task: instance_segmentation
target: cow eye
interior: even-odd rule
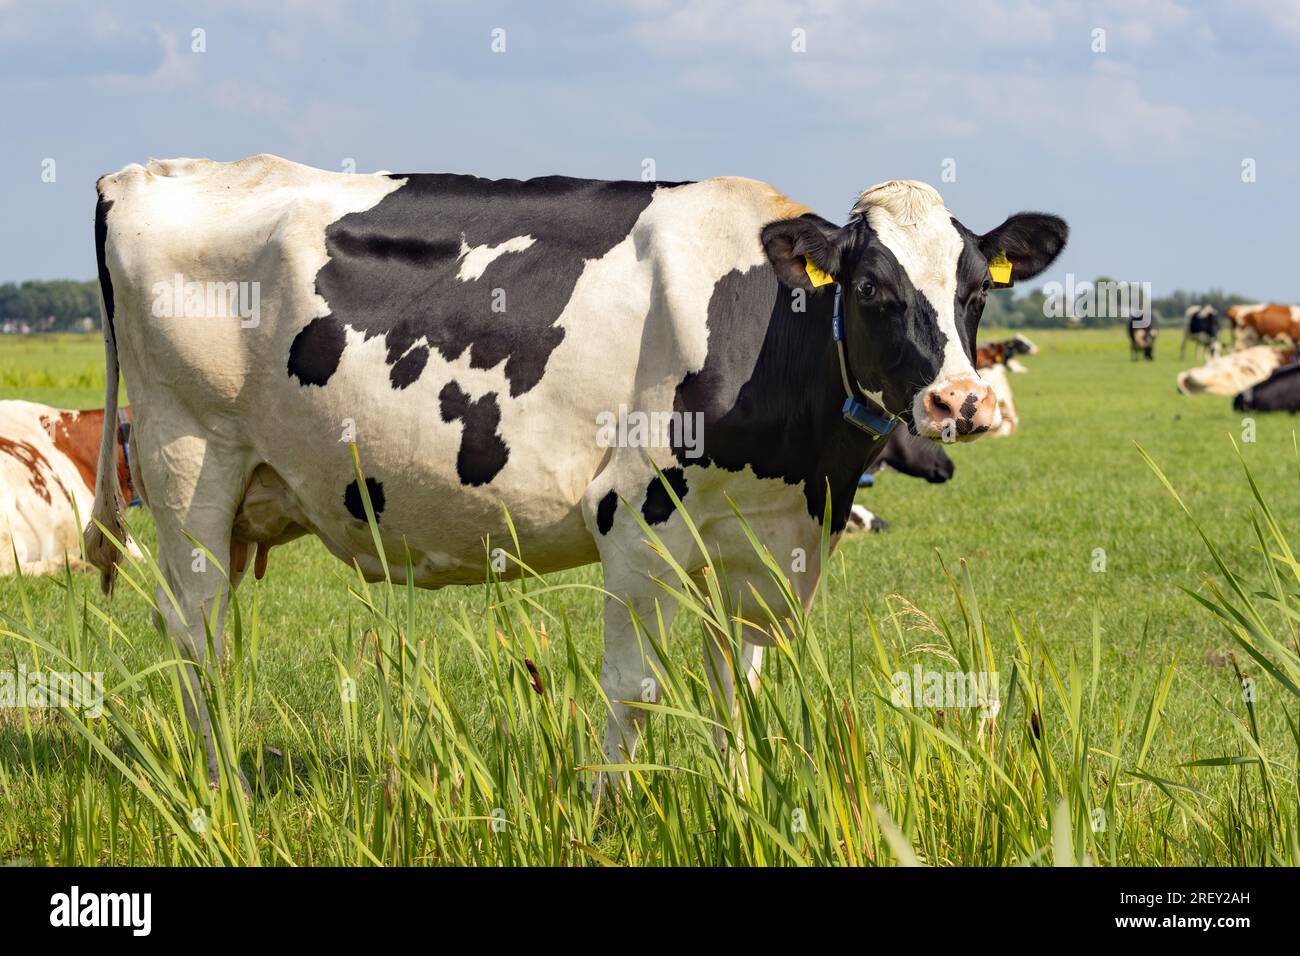
[[[874,284],[868,281],[869,282],[864,282],[859,285],[859,294],[862,299],[865,300],[872,298],[876,292],[876,288]]]
[[[992,284],[990,279],[986,278],[982,282],[981,287],[981,291],[986,292],[990,290]]]

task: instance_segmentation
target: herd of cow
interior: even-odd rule
[[[109,592],[125,554],[139,555],[123,519],[129,504],[147,505],[156,524],[160,614],[196,688],[209,623],[220,653],[226,602],[250,565],[261,579],[273,547],[310,534],[367,578],[436,586],[482,582],[486,555],[518,542],[505,576],[601,563],[606,591],[601,686],[610,703],[604,750],[611,763],[632,755],[646,712],[632,701],[656,700],[654,650],[644,641],[644,621],[672,622],[658,583],[671,562],[701,581],[709,558],[725,566],[734,602],[784,606],[750,533],[775,556],[805,555],[788,582],[806,607],[819,585],[822,531],[879,530],[885,523],[852,501],[865,476],[883,467],[941,483],[954,474],[944,443],[1014,433],[1020,422],[1008,379],[1036,349],[1025,336],[977,347],[976,337],[988,290],[1039,276],[1066,246],[1067,223],[1047,213],[1017,213],[983,235],[964,226],[927,183],[891,180],[864,191],[840,226],[758,181],[732,177],[685,183],[605,182],[554,176],[525,181],[430,174],[334,174],[263,155],[232,163],[185,159],[133,165],[99,180],[95,227],[107,379],[105,408],[74,412],[20,401],[0,402],[0,574],[93,565]],[[1236,350],[1221,355],[1215,309],[1189,309],[1185,337],[1207,352],[1207,364],[1178,376],[1183,393],[1234,394],[1237,409],[1300,408],[1300,308],[1261,304],[1228,309]],[[705,634],[706,668],[729,700],[733,673],[755,683],[771,633],[746,625],[741,662]],[[625,410],[667,418],[663,441],[602,440],[594,424]],[[196,692],[186,699],[215,780],[220,773],[206,704]],[[223,295],[258,289],[254,310],[211,311],[213,287]],[[1132,355],[1152,358],[1158,327],[1132,323]],[[118,409],[119,374],[133,405]]]
[[[1190,342],[1196,354],[1205,353],[1206,364],[1177,375],[1177,388],[1184,394],[1234,395],[1233,408],[1238,411],[1300,411],[1300,307],[1265,303],[1233,306],[1226,309],[1232,330],[1233,350],[1224,354],[1221,339],[1222,326],[1217,308],[1208,304],[1187,307],[1180,358]],[[1017,356],[1036,353],[1036,347],[1022,334],[1012,339],[976,348],[975,363],[978,374],[996,391],[1003,424],[992,434],[1009,435],[1017,429],[1019,420],[1006,373],[1026,371]],[[952,478],[955,466],[940,444],[920,441],[901,430],[895,433],[871,470],[886,468],[937,484]],[[1129,322],[1131,357],[1152,360],[1159,324],[1155,318]],[[853,505],[847,529],[852,532],[888,530],[888,522],[861,504]]]
[[[13,400],[0,402],[0,503],[7,520],[0,528],[0,574],[45,574],[65,567],[90,568],[79,556],[82,528],[94,498],[95,479],[104,409],[72,410]],[[1235,410],[1298,410],[1300,400],[1300,308],[1270,304],[1229,307],[1235,350],[1223,354],[1219,313],[1212,305],[1188,307],[1179,357],[1190,341],[1209,361],[1176,376],[1181,393],[1233,396]],[[1025,335],[976,348],[976,373],[993,388],[1003,420],[992,435],[1011,435],[1020,423],[1007,374],[1027,371],[1018,358],[1038,351]],[[947,482],[956,468],[941,444],[919,439],[904,429],[894,431],[867,473],[886,469],[933,483]],[[130,410],[121,408],[116,435],[116,470],[127,501],[137,505],[128,468]],[[889,523],[861,504],[854,504],[847,520],[846,532],[885,531]],[[1149,336],[1139,334],[1144,328],[1129,328],[1135,354],[1152,354],[1157,326],[1153,322]],[[259,552],[255,565],[256,577],[264,575],[269,548]],[[128,540],[128,550],[138,557],[138,549]],[[1277,340],[1283,347],[1254,343]]]
[[[1273,303],[1233,305],[1226,310],[1231,332],[1231,350],[1225,353],[1221,339],[1222,323],[1218,310],[1211,305],[1192,305],[1185,312],[1184,333],[1179,352],[1181,359],[1190,341],[1196,353],[1204,352],[1205,364],[1178,374],[1177,389],[1185,395],[1207,394],[1232,397],[1235,411],[1300,411],[1300,307]],[[1130,320],[1129,331],[1132,358],[1152,358],[1159,324],[1152,318]]]
[[[863,191],[841,227],[758,181],[729,177],[691,183],[605,182],[555,177],[521,181],[432,174],[332,174],[266,155],[231,163],[183,159],[131,166],[99,180],[95,225],[107,377],[105,408],[78,412],[16,401],[0,402],[0,573],[41,573],[85,562],[110,590],[125,553],[138,555],[122,514],[131,503],[148,506],[156,523],[162,621],[189,661],[186,681],[195,688],[209,622],[219,651],[226,603],[249,566],[262,578],[272,548],[309,533],[372,581],[389,575],[427,588],[483,580],[485,548],[516,539],[520,560],[542,573],[600,561],[606,585],[602,687],[611,703],[604,748],[612,763],[633,752],[645,711],[625,702],[657,697],[643,621],[672,619],[660,602],[666,555],[694,577],[705,573],[700,541],[727,567],[736,600],[782,605],[750,531],[775,555],[807,556],[789,582],[806,607],[818,587],[821,534],[884,528],[884,521],[852,503],[864,476],[883,467],[941,483],[954,473],[943,443],[1014,433],[1020,422],[1008,379],[1036,349],[1025,336],[977,347],[978,325],[989,289],[1041,275],[1067,243],[1066,222],[1046,213],[1018,213],[983,235],[964,226],[928,184],[893,180]],[[1235,351],[1221,355],[1216,310],[1189,308],[1184,339],[1207,351],[1207,364],[1178,376],[1183,393],[1234,394],[1237,409],[1300,408],[1300,308],[1264,304],[1229,308]],[[728,699],[731,673],[756,681],[770,633],[748,627],[735,671],[707,635],[704,649]],[[603,441],[593,426],[618,410],[666,417],[664,441]],[[255,310],[203,311],[205,288],[227,294],[256,288]],[[219,774],[206,704],[193,694],[187,710],[204,737],[212,776]],[[1157,325],[1134,322],[1129,328],[1133,357],[1154,355]],[[119,374],[133,406],[118,409]],[[217,560],[195,563],[196,545]]]

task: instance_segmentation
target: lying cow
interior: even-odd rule
[[[917,438],[904,429],[896,429],[889,436],[886,445],[869,470],[873,472],[887,468],[911,477],[922,478],[930,483],[943,483],[951,479],[955,468],[954,464],[941,443]]]
[[[886,446],[871,467],[871,472],[887,468],[908,476],[922,478],[931,483],[943,483],[951,479],[955,466],[941,444],[912,436],[906,429],[895,429],[888,437]],[[888,523],[859,504],[853,504],[844,531],[850,533],[866,531],[879,532],[888,530]]]
[[[1279,341],[1294,345],[1300,344],[1300,307],[1275,303],[1256,303],[1247,305],[1235,305],[1228,308],[1227,313],[1232,324],[1234,348],[1240,350],[1268,341]]]
[[[1209,359],[1220,355],[1221,345],[1219,339],[1221,323],[1217,310],[1211,305],[1192,305],[1185,310],[1184,335],[1180,344],[1179,359],[1183,358],[1188,341],[1193,343],[1195,356],[1203,349]]]
[[[1233,409],[1239,412],[1258,411],[1262,412],[1279,411],[1286,411],[1294,413],[1300,409],[1300,364],[1291,364],[1278,369],[1262,382],[1245,389],[1233,399]]]
[[[997,437],[1007,437],[1018,429],[1019,418],[1009,382],[1007,365],[997,364],[990,367],[979,369],[978,373],[992,388],[996,397],[1001,415],[1001,424],[992,430],[992,434]]]
[[[1039,349],[1024,335],[1018,334],[1011,339],[982,346],[977,349],[974,363],[977,370],[986,369],[998,364],[1005,365],[1010,371],[1021,373],[1028,371],[1017,360],[1018,355],[1036,355]]]
[[[75,568],[90,567],[81,561],[81,526],[91,513],[104,410],[65,410],[27,401],[0,401],[0,575],[49,573],[62,570],[66,563]],[[115,429],[114,470],[119,485],[126,490],[128,502],[133,496],[126,451],[129,432],[129,411],[123,408],[119,427]],[[133,543],[128,543],[133,556],[140,556]]]
[[[830,489],[830,532],[837,540],[879,436],[898,424],[921,436],[972,440],[1001,425],[996,396],[970,364],[993,257],[1005,252],[1017,281],[1045,271],[1067,242],[1067,225],[1056,216],[1021,212],[982,236],[956,221],[932,186],[891,181],[863,192],[841,227],[756,180],[724,178],[689,183],[607,182],[559,177],[494,181],[455,174],[333,174],[264,155],[232,163],[185,159],[132,165],[99,181],[96,220],[110,412],[116,407],[119,365],[136,410],[132,449],[138,492],[155,515],[161,569],[179,607],[160,599],[168,630],[188,657],[203,660],[205,616],[219,640],[228,587],[218,563],[239,583],[237,554],[310,533],[371,580],[405,579],[408,552],[415,584],[426,587],[483,582],[485,547],[511,541],[508,510],[524,562],[540,573],[601,561],[606,591],[601,685],[612,706],[604,741],[609,760],[634,751],[646,711],[624,702],[658,699],[653,659],[636,623],[673,617],[658,581],[672,570],[645,542],[645,521],[674,560],[698,576],[705,562],[675,502],[681,500],[716,558],[725,562],[732,599],[753,613],[751,588],[774,608],[783,598],[731,509],[734,500],[771,554],[809,556],[791,586],[807,606],[817,589],[823,514]],[[103,528],[120,533],[110,428],[105,430],[94,515]],[[98,525],[89,526],[86,551],[110,588],[118,556]],[[240,282],[261,291],[257,317],[219,307]],[[218,769],[205,704],[190,697],[214,778]],[[664,431],[610,427],[629,413],[678,422]],[[744,660],[756,672],[768,633],[747,629]],[[183,318],[155,305],[178,282],[188,289]],[[218,559],[195,573],[190,535]],[[720,649],[708,642],[723,677],[731,674]],[[366,504],[376,520],[381,551],[373,541]],[[199,309],[204,289],[218,306]]]
[[[854,503],[851,507],[844,532],[848,534],[867,533],[882,533],[888,531],[890,526],[886,520],[860,504]]]
[[[1141,357],[1148,361],[1153,360],[1155,342],[1159,331],[1157,319],[1153,313],[1148,315],[1138,315],[1130,317],[1127,324],[1128,335],[1130,342],[1130,356],[1132,361],[1136,361]]]
[[[1296,348],[1278,349],[1268,345],[1258,345],[1241,351],[1233,352],[1211,359],[1201,366],[1179,373],[1176,379],[1178,390],[1185,395],[1205,394],[1225,396],[1234,395],[1251,386],[1263,381],[1277,369],[1297,361],[1298,352]]]

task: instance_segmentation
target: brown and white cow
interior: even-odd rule
[[[1012,372],[1023,373],[1028,370],[1016,360],[1019,355],[1036,355],[1039,351],[1035,344],[1022,334],[1018,334],[1010,339],[977,347],[974,363],[977,370],[983,370],[999,364],[1005,365]]]
[[[27,401],[0,401],[0,575],[48,573],[62,569],[66,562],[74,567],[90,567],[80,559],[82,526],[91,514],[105,409],[65,410]],[[124,443],[129,440],[129,413],[124,407],[117,446],[116,480],[129,501],[134,499]],[[128,542],[134,557],[140,553]]]
[[[1133,362],[1142,359],[1154,361],[1154,350],[1156,339],[1159,333],[1159,320],[1156,313],[1137,313],[1130,316],[1127,321],[1127,331],[1130,342],[1130,357]]]
[[[806,606],[817,588],[824,515],[834,542],[842,533],[858,482],[887,420],[927,438],[973,439],[1001,424],[996,399],[971,364],[994,256],[1011,260],[1015,281],[1043,273],[1066,244],[1067,225],[1054,215],[1021,212],[982,235],[960,223],[928,184],[893,180],[863,192],[840,226],[760,182],[731,176],[690,183],[608,182],[553,176],[524,181],[441,174],[337,174],[259,155],[233,164],[187,159],[132,165],[99,181],[96,232],[108,372],[107,409],[116,408],[119,365],[137,414],[131,449],[138,490],[156,519],[161,569],[177,601],[159,601],[169,632],[194,662],[205,659],[204,618],[220,623],[242,552],[310,533],[372,580],[391,574],[426,587],[483,582],[486,550],[517,535],[520,558],[541,573],[600,561],[607,593],[601,685],[611,705],[604,750],[612,763],[633,752],[646,712],[637,702],[659,698],[644,622],[671,620],[658,581],[675,565],[702,576],[701,539],[726,568],[735,603],[781,605],[782,593],[733,514],[738,507],[771,555],[808,555],[789,585]],[[98,526],[89,528],[86,553],[110,584],[117,558]],[[110,530],[121,525],[102,470],[93,517]],[[745,629],[745,673],[755,672],[769,633]],[[196,697],[194,716],[208,747],[210,773],[219,773],[206,708]],[[218,558],[201,574],[191,570],[194,539]],[[716,643],[707,647],[725,684],[733,673]],[[642,521],[656,531],[663,551],[647,549]],[[366,474],[356,477],[352,441]]]
[[[1272,303],[1256,303],[1247,305],[1235,305],[1228,308],[1227,313],[1232,324],[1234,349],[1240,350],[1269,341],[1282,341],[1293,345],[1300,344],[1300,306]]]
[[[1280,349],[1269,345],[1258,345],[1211,359],[1201,366],[1179,373],[1176,379],[1178,390],[1185,395],[1205,394],[1221,396],[1232,396],[1267,379],[1276,370],[1297,361],[1297,348]]]

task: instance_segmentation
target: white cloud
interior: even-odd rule
[[[1300,0],[1232,0],[1232,8],[1259,20],[1280,33],[1290,41],[1300,42]]]
[[[743,88],[734,71],[717,64],[704,64],[685,68],[677,76],[677,83],[684,88],[696,92],[712,94],[731,94],[740,92]]]
[[[156,67],[147,73],[130,73],[108,72],[101,77],[101,82],[118,92],[173,92],[180,88],[190,86],[199,76],[198,62],[200,55],[190,52],[190,38],[188,33],[182,40],[174,30],[166,29],[156,23],[151,25],[157,45],[163,57]]]
[[[852,5],[842,0],[734,3],[727,0],[637,0],[632,34],[650,51],[671,60],[699,62],[682,70],[683,83],[703,94],[731,92],[722,77],[754,75],[781,77],[831,103],[848,118],[886,128],[891,136],[933,140],[975,138],[996,130],[1066,153],[1086,148],[1128,161],[1167,156],[1207,140],[1226,139],[1246,124],[1228,113],[1166,98],[1154,91],[1146,63],[1200,48],[1213,36],[1205,17],[1180,0],[1107,0],[1084,7],[1025,0],[1003,3],[927,6],[912,0],[872,0]],[[790,51],[790,30],[797,26],[807,30],[807,53]],[[1092,53],[1092,29],[1107,30],[1107,52]],[[934,29],[917,29],[928,17]]]
[[[214,106],[226,112],[259,115],[281,116],[289,111],[289,104],[286,98],[260,86],[232,79],[221,81],[213,85],[207,94],[208,98]]]

